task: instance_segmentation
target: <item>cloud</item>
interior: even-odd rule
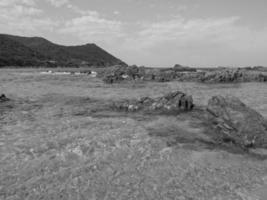
[[[113,11],[114,16],[115,15],[119,15],[121,13],[118,11]]]
[[[82,16],[88,15],[90,16],[94,15],[95,16],[99,16],[99,13],[95,11],[89,10],[84,10],[75,5],[74,5],[70,3],[68,5],[67,3],[67,8],[68,8],[77,14],[81,15]]]
[[[44,12],[43,10],[36,7],[36,2],[33,0],[0,0],[0,29],[6,33],[15,34],[31,35],[35,34],[41,36],[43,31],[52,31],[55,26],[56,26],[57,22],[48,18],[43,16]]]
[[[45,0],[48,2],[53,6],[56,7],[62,7],[60,6],[68,5],[69,4],[69,0]]]
[[[176,63],[190,64],[203,66],[210,65],[215,65],[219,63],[227,65],[243,64],[244,65],[255,64],[256,61],[262,61],[263,56],[262,52],[267,52],[267,27],[260,30],[254,30],[247,26],[238,24],[240,17],[232,16],[234,17],[220,18],[186,19],[181,17],[176,17],[172,19],[164,21],[160,21],[152,23],[146,22],[140,24],[136,32],[124,38],[120,43],[118,54],[124,56],[121,58],[131,63],[137,62],[134,59],[138,58],[143,64],[151,64],[157,66],[171,66]],[[134,57],[128,55],[134,55]]]
[[[233,28],[233,24],[240,18],[234,17],[219,19],[200,19],[186,20],[183,18],[179,17],[168,21],[159,22],[148,24],[143,24],[143,28],[138,34],[137,39],[144,40],[142,43],[143,48],[149,48],[161,43],[170,41],[174,41],[179,42],[179,45],[183,46],[188,44],[189,42],[204,41],[211,43],[215,43],[228,36],[229,34],[226,35],[221,33],[225,33]]]
[[[44,12],[40,9],[32,7],[28,7],[21,5],[16,5],[12,7],[13,8],[9,10],[9,15],[14,16],[34,16],[39,15]]]
[[[85,11],[77,10],[80,16],[71,19],[65,22],[63,26],[58,31],[58,33],[78,38],[83,42],[96,42],[124,60],[130,63],[144,64],[148,64],[156,66],[171,66],[176,63],[188,64],[200,66],[213,65],[217,63],[228,65],[233,65],[237,63],[249,64],[260,58],[260,54],[267,51],[267,28],[257,31],[245,26],[238,24],[240,17],[235,16],[223,18],[186,19],[182,17],[174,17],[169,20],[153,22],[130,23],[109,19],[102,16],[97,11]],[[251,55],[255,59],[249,59]]]
[[[123,26],[122,22],[114,20],[107,19],[103,17],[101,17],[99,13],[95,11],[84,11],[83,15],[72,19],[65,22],[64,25],[59,31],[62,34],[69,34],[74,35],[80,38],[80,40],[88,42],[88,41],[95,42],[100,42],[98,41],[109,43],[109,42],[113,42],[117,40],[121,37],[123,37],[122,24]]]
[[[6,6],[10,6],[14,5],[19,4],[30,6],[34,6],[35,4],[35,0],[1,0],[0,3],[0,5],[1,7]]]

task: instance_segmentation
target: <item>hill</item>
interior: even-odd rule
[[[30,64],[37,65],[39,64],[41,60],[45,60],[47,58],[41,54],[35,51],[28,47],[27,47],[20,43],[6,37],[1,37],[0,35],[0,66],[25,66]]]
[[[67,66],[78,66],[82,65],[93,66],[110,66],[120,64],[125,64],[120,60],[99,47],[95,44],[89,44],[77,46],[69,46],[59,45],[51,42],[44,38],[38,37],[25,37],[2,34],[0,34],[0,66],[30,66],[28,65],[37,66],[44,65]]]

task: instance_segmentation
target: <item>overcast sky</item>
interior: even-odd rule
[[[67,45],[74,45],[88,43],[95,43],[129,64],[164,67],[170,67],[177,63],[187,65],[208,67],[222,65],[232,66],[267,65],[267,0],[261,0],[74,0],[0,0],[0,32],[5,33],[28,36],[42,36],[56,43]]]

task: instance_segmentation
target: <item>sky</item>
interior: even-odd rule
[[[66,45],[77,45],[89,43],[94,43],[127,63],[155,67],[171,67],[178,64],[200,67],[229,66],[249,66],[262,65],[267,66],[267,0],[262,0],[0,0],[0,33],[27,36],[38,36],[43,37],[55,43]]]

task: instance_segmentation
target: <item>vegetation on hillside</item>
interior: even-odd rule
[[[94,44],[89,44],[77,46],[66,46],[55,44],[43,38],[37,37],[25,37],[15,36],[0,34],[0,66],[46,66],[50,67],[57,66],[69,67],[86,66],[110,66],[118,64],[125,64],[120,60],[110,54],[101,48]]]

